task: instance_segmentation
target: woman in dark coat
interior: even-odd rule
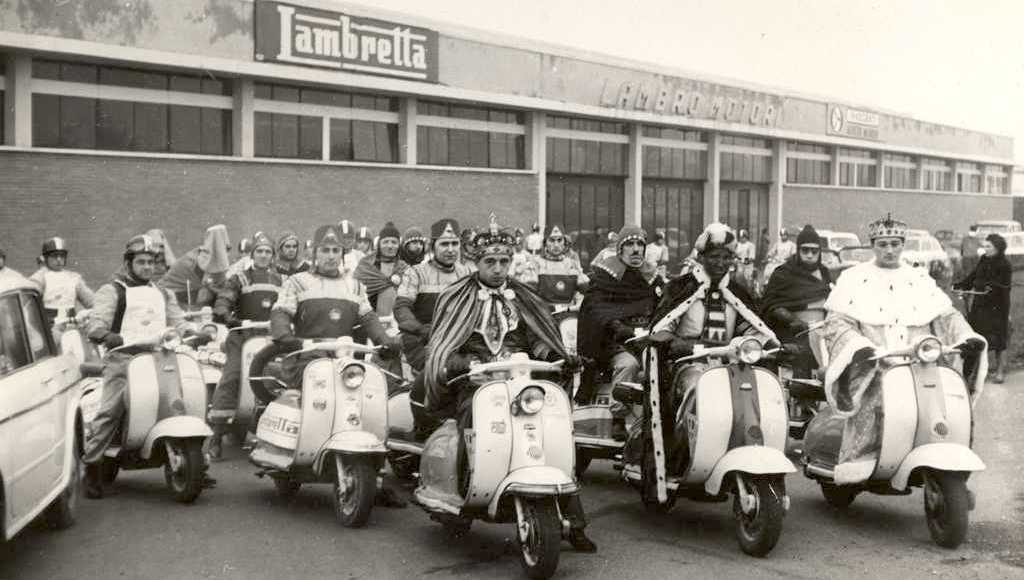
[[[987,293],[974,296],[968,315],[968,320],[975,331],[985,337],[988,342],[988,351],[996,354],[996,373],[994,379],[995,383],[1003,383],[1005,378],[1005,350],[1008,344],[1010,305],[1010,289],[1012,282],[1012,268],[1004,254],[1007,246],[1005,239],[997,234],[990,234],[981,244],[984,253],[973,272],[954,286],[958,289]]]

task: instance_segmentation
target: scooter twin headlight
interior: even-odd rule
[[[350,364],[343,368],[341,372],[341,376],[342,384],[346,387],[352,389],[360,387],[363,383],[365,379],[365,370],[360,364]]]
[[[915,354],[920,361],[926,363],[933,363],[938,360],[942,353],[942,344],[936,337],[929,337],[921,340],[915,348]]]
[[[748,364],[754,364],[761,360],[763,356],[763,345],[756,339],[752,338],[743,341],[739,344],[738,351],[738,357],[741,362]]]
[[[529,386],[522,390],[516,399],[516,403],[520,411],[525,414],[530,415],[538,413],[543,407],[545,403],[545,391],[540,386]]]

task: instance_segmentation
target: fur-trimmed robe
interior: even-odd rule
[[[935,335],[945,345],[954,346],[970,338],[985,339],[976,333],[924,270],[905,266],[893,269],[881,268],[868,261],[843,272],[825,304],[828,314],[826,325],[820,329],[828,355],[824,385],[832,416],[845,422],[835,475],[837,483],[856,483],[870,477],[880,446],[881,390],[879,376],[884,364],[853,363],[855,352],[867,347],[887,351],[905,347],[926,335]],[[987,370],[987,356],[982,351],[973,383],[967,383],[973,402],[982,391]],[[946,365],[959,361],[946,360]]]
[[[666,330],[682,337],[680,325],[685,314],[696,303],[704,299],[712,286],[711,281],[701,266],[696,265],[689,273],[671,282],[666,288],[664,295],[656,311],[651,329],[652,333]],[[719,282],[717,288],[721,291],[727,305],[726,316],[727,340],[738,334],[744,334],[751,330],[774,340],[776,334],[754,313],[757,309],[754,300],[743,285],[734,281],[728,273]]]

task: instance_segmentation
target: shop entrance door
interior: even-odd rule
[[[769,196],[767,184],[741,183],[722,183],[720,188],[719,221],[726,224],[735,230],[746,229],[750,235],[750,239],[756,241],[760,239],[760,231],[769,227]],[[768,238],[774,240],[775,236],[770,234]]]
[[[664,234],[669,251],[669,259],[668,272],[678,272],[682,260],[690,253],[693,242],[703,229],[703,203],[704,189],[703,182],[644,178],[642,190],[642,225],[652,242],[657,231]]]
[[[547,174],[547,201],[546,208],[547,224],[563,226],[571,237],[585,267],[606,242],[595,240],[595,228],[603,227],[611,231],[618,231],[624,223],[625,193],[624,179],[616,177],[602,177]]]

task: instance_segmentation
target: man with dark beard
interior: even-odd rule
[[[410,266],[415,266],[423,261],[426,253],[427,240],[419,227],[409,227],[402,235],[399,253],[400,259]]]
[[[397,289],[401,283],[404,272],[409,266],[398,257],[401,240],[399,230],[389,221],[380,232],[376,252],[366,256],[357,265],[354,276],[365,287],[369,301],[379,316],[390,316],[397,296]]]
[[[647,328],[656,305],[658,280],[656,268],[645,261],[646,231],[634,225],[625,225],[619,234],[615,252],[595,261],[590,283],[581,305],[579,317],[579,347],[582,355],[595,361],[595,365],[588,365],[574,399],[578,405],[588,404],[593,395],[597,370],[611,366],[614,384],[635,381],[640,370],[640,362],[625,346],[625,342],[634,336],[636,329]]]
[[[805,225],[797,237],[797,252],[774,271],[766,287],[762,301],[762,316],[783,343],[787,344],[787,352],[791,357],[794,376],[808,379],[812,370],[817,367],[808,337],[808,323],[824,317],[823,305],[830,292],[832,281],[830,273],[821,263],[821,239],[812,225]]]

